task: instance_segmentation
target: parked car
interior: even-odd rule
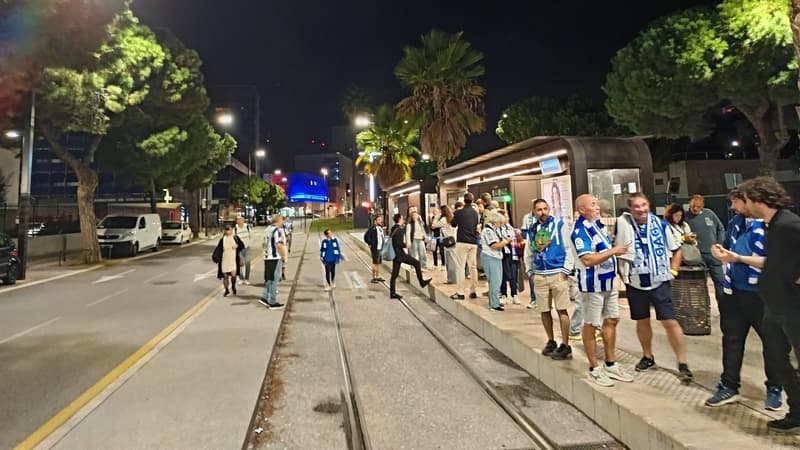
[[[176,221],[168,221],[163,223],[162,228],[162,242],[165,244],[178,244],[189,243],[193,237],[193,233],[188,223]]]
[[[17,249],[14,241],[11,237],[4,233],[0,232],[0,279],[2,279],[3,284],[10,285],[16,283],[19,272],[19,262]]]
[[[150,249],[155,252],[160,249],[162,230],[161,220],[159,214],[142,214],[138,215],[111,215],[106,217],[99,223],[97,228],[98,240],[102,251],[110,255],[119,254],[130,256],[135,256],[142,250]]]

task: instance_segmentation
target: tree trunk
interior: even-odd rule
[[[77,192],[78,208],[80,223],[81,237],[84,255],[84,262],[87,264],[93,264],[98,262],[102,259],[96,230],[97,224],[94,206],[95,194],[98,183],[98,174],[90,167],[82,166],[76,169],[76,173],[78,182]]]
[[[150,212],[155,214],[156,212],[157,214],[156,197],[156,190],[154,182],[154,178],[153,180],[151,177],[149,185],[150,191]]]
[[[189,210],[189,225],[195,235],[199,234],[200,228],[200,217],[201,213],[200,208],[200,189],[196,189],[191,191],[187,192],[188,203],[187,206]]]

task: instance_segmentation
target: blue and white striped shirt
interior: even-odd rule
[[[605,292],[613,290],[613,281],[616,276],[617,266],[616,256],[612,257],[598,265],[589,267],[585,266],[579,257],[584,255],[603,252],[612,247],[611,241],[603,229],[603,225],[599,220],[594,222],[588,220],[581,216],[576,222],[571,233],[572,246],[571,250],[576,252],[574,260],[579,291],[584,292]]]
[[[732,251],[738,254],[748,256],[766,256],[766,237],[763,219],[746,219],[738,214],[729,223],[725,246]],[[733,293],[733,289],[756,292],[761,269],[741,263],[727,263],[723,285],[724,292],[729,295]]]

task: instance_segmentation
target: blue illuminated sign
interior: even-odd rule
[[[542,174],[554,174],[561,173],[563,170],[561,166],[559,158],[551,158],[549,159],[541,160],[540,165]]]
[[[323,203],[328,201],[327,192],[328,192],[327,185],[325,178],[315,175],[303,173],[295,173],[288,176],[287,185],[287,197],[289,202],[308,202]]]

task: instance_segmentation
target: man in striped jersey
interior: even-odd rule
[[[717,246],[712,246],[711,250],[714,257],[726,263],[723,288],[724,294],[719,302],[720,324],[723,335],[722,343],[723,355],[723,372],[715,394],[705,402],[706,406],[715,407],[735,402],[739,399],[740,373],[744,355],[747,336],[751,326],[763,341],[763,328],[764,303],[759,294],[757,285],[761,270],[757,267],[746,264],[727,257],[730,253],[761,258],[766,257],[765,227],[762,219],[747,218],[743,195],[737,188],[728,193],[732,208],[738,214],[729,221],[724,247],[730,252],[720,251]],[[772,364],[765,358],[766,388],[765,408],[773,411],[782,408],[782,390]]]
[[[614,380],[630,382],[634,379],[615,362],[616,327],[619,319],[618,293],[613,284],[617,269],[616,257],[627,253],[627,246],[613,246],[600,221],[600,209],[595,197],[586,193],[576,198],[576,209],[580,215],[572,230],[570,251],[575,252],[573,256],[579,289],[582,294],[584,324],[582,330],[582,338],[589,365],[589,378],[599,385],[607,387],[614,386]],[[605,365],[599,366],[596,354],[595,328],[601,326],[605,355]]]
[[[678,273],[681,263],[680,243],[675,240],[674,235],[666,230],[667,224],[651,213],[649,200],[644,193],[632,193],[627,201],[630,212],[624,212],[617,221],[616,245],[626,245],[628,251],[619,258],[621,276],[627,287],[627,295],[631,318],[637,322],[637,333],[644,355],[636,366],[636,371],[645,371],[655,366],[652,344],[651,304],[655,310],[656,318],[664,327],[671,347],[677,358],[679,378],[683,383],[689,383],[694,377],[687,364],[686,348],[681,327],[676,318],[672,299],[670,282]]]

